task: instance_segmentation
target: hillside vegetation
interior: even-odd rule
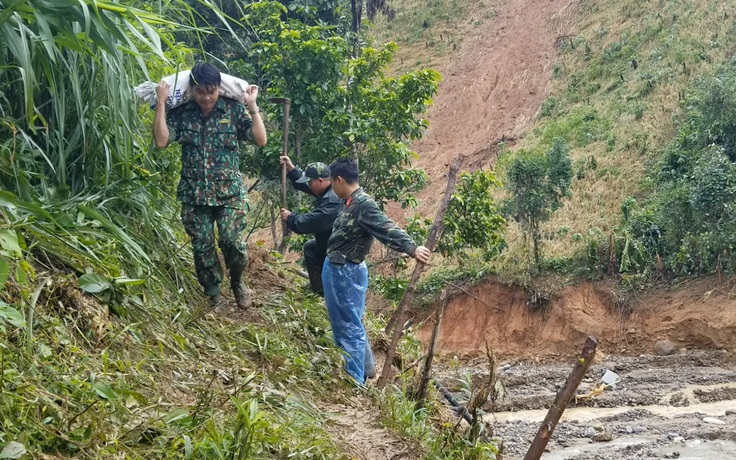
[[[587,278],[621,274],[625,284],[640,287],[654,280],[680,275],[731,269],[732,229],[733,148],[734,104],[733,96],[734,54],[736,50],[736,11],[732,5],[713,1],[600,1],[572,2],[567,8],[570,33],[556,36],[552,78],[547,88],[528,88],[547,92],[547,97],[537,110],[537,118],[512,145],[490,146],[501,151],[494,167],[506,190],[496,194],[499,203],[509,197],[507,174],[519,158],[547,153],[557,141],[565,144],[572,162],[573,181],[560,209],[541,225],[542,269]],[[403,44],[406,55],[427,55],[449,72],[454,63],[439,35],[474,41],[473,21],[495,24],[503,31],[501,3],[432,2],[427,8],[412,7],[409,1],[388,2],[402,22],[380,21],[374,36],[381,40],[391,37]],[[534,265],[532,238],[522,233],[514,216],[508,213],[507,250],[491,264],[465,262],[460,274],[442,273],[437,277],[447,279],[478,278],[491,271],[523,284],[532,283],[529,266]],[[439,120],[451,119],[453,107],[446,107],[432,117]]]

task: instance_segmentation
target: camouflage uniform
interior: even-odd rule
[[[296,189],[315,197],[314,206],[310,213],[292,213],[285,222],[290,230],[299,234],[314,234],[315,238],[306,242],[303,248],[304,262],[309,277],[311,288],[317,294],[323,294],[322,279],[322,267],[326,256],[328,240],[331,234],[333,224],[343,203],[337,196],[330,186],[321,196],[315,195],[309,188],[308,181],[312,179],[329,177],[329,167],[323,163],[312,163],[307,166],[305,173],[298,167],[287,174]]]
[[[398,227],[380,210],[378,206],[362,189],[358,189],[348,199],[336,218],[328,244],[327,256],[323,268],[323,280],[326,303],[335,341],[346,353],[346,371],[359,383],[365,383],[365,370],[373,358],[369,354],[368,341],[362,318],[365,308],[365,296],[368,284],[368,272],[364,260],[371,247],[374,237],[391,249],[414,256],[417,246],[408,234]]]
[[[182,202],[181,218],[186,231],[192,240],[195,268],[197,276],[207,295],[212,296],[219,294],[223,274],[215,246],[215,222],[219,232],[219,245],[230,273],[231,283],[239,282],[247,265],[246,245],[242,234],[245,229],[248,206],[248,198],[241,173],[238,141],[253,141],[252,123],[244,105],[233,100],[220,97],[209,115],[203,116],[198,105],[193,101],[170,110],[167,114],[167,124],[169,131],[169,143],[178,142],[182,147],[182,170],[176,198]]]

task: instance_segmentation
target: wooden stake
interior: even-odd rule
[[[282,97],[280,98],[271,98],[270,101],[274,103],[278,103],[283,105],[283,123],[282,127],[283,131],[282,148],[282,156],[288,156],[288,143],[289,121],[290,104],[291,102],[289,98]],[[287,179],[286,165],[282,163],[281,174],[281,208],[287,208],[287,198],[286,177]],[[286,239],[290,233],[286,222],[282,221],[282,238],[280,244],[278,245],[278,249],[281,254],[285,254],[286,244]]]
[[[597,341],[594,337],[589,336],[586,341],[579,357],[563,388],[558,393],[552,406],[549,410],[533,442],[523,460],[539,460],[542,456],[552,434],[563,413],[570,401],[574,396],[580,383],[587,371],[595,355],[597,345]]]
[[[416,290],[416,285],[425,265],[418,262],[415,267],[413,274],[408,287],[386,329],[388,334],[393,324],[393,331],[391,343],[389,348],[382,372],[377,383],[378,388],[382,388],[387,384],[398,342],[403,332],[402,328],[405,321],[407,307],[410,303]],[[443,200],[440,206],[428,236],[425,246],[432,252],[440,236],[443,225],[444,216],[448,208],[451,196],[454,190],[457,174],[464,158],[460,156],[451,166],[448,176],[448,183]]]
[[[417,394],[416,410],[423,407],[427,389],[430,379],[432,364],[444,311],[447,304],[447,295],[446,290],[442,289],[438,306],[435,315],[435,323],[432,336],[430,341],[428,353],[424,365],[419,388]]]

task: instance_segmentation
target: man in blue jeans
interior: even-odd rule
[[[372,361],[372,356],[366,356],[367,335],[362,320],[368,283],[368,272],[364,260],[375,238],[393,250],[405,253],[426,265],[430,256],[430,250],[423,246],[417,246],[410,236],[390,220],[380,209],[373,199],[366,194],[359,185],[357,163],[351,159],[340,159],[330,165],[330,176],[332,188],[339,198],[346,200],[336,219],[328,242],[327,257],[324,263],[322,277],[326,304],[336,344],[346,352],[346,371],[359,384],[365,383],[366,358]]]

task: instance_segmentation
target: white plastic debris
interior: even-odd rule
[[[600,382],[610,386],[611,389],[616,389],[616,384],[620,382],[621,379],[619,375],[607,369],[601,378]]]
[[[719,419],[712,417],[704,417],[703,420],[704,422],[712,424],[721,425],[726,425],[726,422],[723,421]]]

